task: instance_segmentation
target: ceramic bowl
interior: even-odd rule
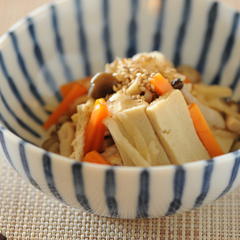
[[[61,99],[59,86],[67,82],[102,71],[106,62],[110,62],[116,57],[130,57],[136,53],[157,50],[162,52],[177,66],[181,64],[191,64],[202,74],[205,83],[230,86],[234,90],[233,99],[240,100],[240,33],[239,12],[223,4],[210,0],[164,0],[160,1],[148,0],[123,0],[119,1],[97,0],[65,0],[46,5],[36,10],[14,25],[0,40],[0,92],[1,96],[0,107],[0,117],[2,124],[0,128],[0,140],[3,155],[15,170],[27,181],[45,194],[75,208],[99,215],[120,218],[154,218],[184,212],[212,202],[240,185],[240,151],[230,153],[208,160],[203,160],[179,166],[174,165],[144,168],[140,167],[112,167],[78,162],[46,151],[38,147],[46,136],[41,125],[48,116],[43,106],[50,103],[57,105]]]

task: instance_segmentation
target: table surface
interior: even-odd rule
[[[5,162],[0,156],[0,240],[1,238],[1,233],[9,239],[115,239],[198,239],[240,239],[240,188],[233,191],[226,196],[211,204],[184,214],[167,217],[159,219],[140,220],[127,220],[106,218],[97,216],[76,210],[47,197],[29,185],[14,172]],[[0,36],[6,32],[15,22],[23,17],[28,13],[43,4],[51,2],[51,0],[0,0]],[[240,0],[220,0],[231,5],[240,10]]]

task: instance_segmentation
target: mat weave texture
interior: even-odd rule
[[[220,239],[240,239],[240,188],[233,191],[224,197],[213,203],[204,207],[183,214],[157,219],[134,220],[114,219],[102,217],[86,213],[64,205],[46,196],[42,193],[31,186],[15,173],[12,169],[1,157],[0,160],[0,233],[6,236],[8,240],[15,239],[109,239],[148,239],[160,239],[164,240],[177,239]]]

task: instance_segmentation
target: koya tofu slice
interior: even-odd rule
[[[206,159],[210,159],[209,155],[199,138],[194,127],[192,120],[189,113],[188,107],[181,92],[178,90],[172,90],[157,99],[148,106],[146,110],[148,116],[150,120],[171,163],[176,164],[182,164],[198,160]]]
[[[82,161],[84,156],[85,135],[86,128],[90,118],[94,105],[94,101],[93,99],[89,99],[85,104],[81,104],[77,106],[77,113],[72,116],[72,119],[74,123],[76,126],[75,138],[72,143],[73,148],[73,152],[70,157],[70,158],[74,159],[78,161]]]
[[[134,146],[134,142],[132,141],[131,137],[126,130],[121,122],[117,117],[116,115],[113,117],[108,117],[104,119],[104,124],[106,125],[110,132],[118,149],[123,161],[125,167],[126,166],[138,166],[149,167],[150,165],[141,155]]]
[[[132,142],[134,142],[134,146],[143,157],[147,160],[149,164],[153,166],[160,165],[166,165],[171,164],[162,146],[161,145],[157,136],[146,114],[146,105],[142,105],[140,106],[134,107],[130,109],[125,110],[121,112],[117,113],[117,116],[127,131],[130,136]],[[136,156],[131,156],[132,159]]]

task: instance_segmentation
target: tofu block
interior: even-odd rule
[[[162,165],[166,165],[171,164],[162,146],[161,145],[157,136],[146,114],[146,106],[144,105],[131,108],[118,113],[117,116],[130,136],[132,144],[138,151],[148,162],[151,166]],[[130,157],[134,158],[135,156]]]
[[[150,165],[141,155],[137,150],[133,141],[130,137],[127,131],[124,127],[123,125],[117,117],[118,116],[113,116],[115,117],[108,117],[104,119],[104,123],[107,127],[111,133],[112,136],[121,156],[124,164],[124,166],[138,166],[149,167]]]
[[[203,145],[198,136],[195,129],[191,118],[189,112],[188,107],[181,92],[178,90],[172,90],[157,99],[148,106],[146,110],[148,116],[152,125],[155,130],[166,153],[171,163],[176,164],[182,164],[198,160],[207,159],[211,159],[206,149]]]

